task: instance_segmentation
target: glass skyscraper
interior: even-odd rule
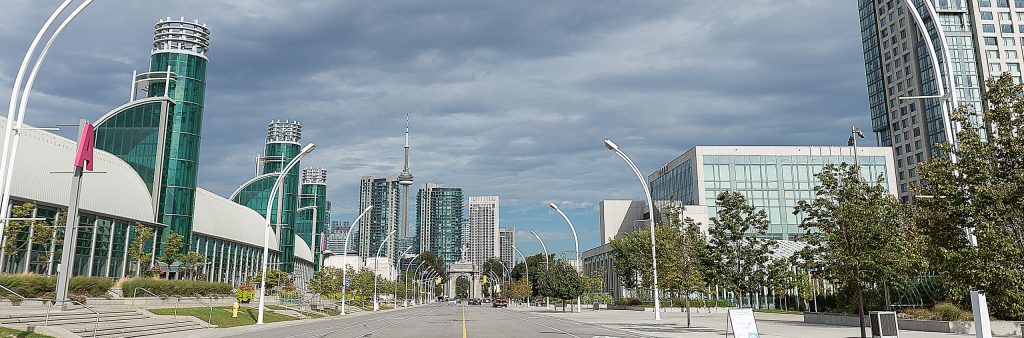
[[[317,270],[326,242],[326,225],[328,221],[327,199],[327,170],[323,168],[303,168],[301,181],[300,208],[310,208],[300,212],[295,234],[305,241],[307,246],[313,248]]]
[[[462,245],[463,241],[462,224],[464,213],[464,196],[461,188],[445,187],[427,182],[417,193],[416,220],[416,238],[419,252],[432,251],[448,265],[458,261],[462,254]]]
[[[300,153],[301,125],[295,121],[271,121],[268,125],[268,135],[266,140],[264,156],[259,157],[257,168],[259,175],[239,187],[231,196],[231,200],[248,207],[266,216],[267,212],[266,207],[274,184],[284,167]],[[279,190],[275,195],[275,202],[271,216],[271,222],[279,241],[282,259],[281,271],[292,272],[292,257],[294,257],[296,216],[299,190],[299,168],[297,164],[288,172]]]
[[[715,217],[718,210],[715,199],[720,192],[729,191],[741,192],[751,204],[767,213],[771,221],[769,235],[778,239],[792,239],[794,235],[801,234],[799,216],[792,214],[797,201],[814,199],[814,189],[818,182],[814,176],[827,164],[854,163],[853,147],[824,146],[697,146],[664,165],[649,176],[654,204],[658,210],[664,210],[673,199],[678,205],[696,205],[707,206],[707,217]],[[885,176],[885,183],[889,191],[895,192],[892,154],[889,148],[879,147],[860,147],[858,159],[862,168],[862,175],[873,183],[879,175]]]
[[[153,194],[159,222],[168,226],[169,231],[182,235],[187,249],[191,242],[203,109],[210,30],[198,21],[192,22],[167,18],[156,23],[149,72],[134,75],[131,102],[109,113],[97,121],[96,146],[118,156],[133,166],[147,184]],[[145,92],[145,99],[136,100],[139,89]],[[165,242],[168,231],[161,232],[161,242]]]
[[[1021,78],[1022,48],[1024,44],[1024,0],[858,0],[867,87],[872,125],[878,145],[892,147],[899,192],[902,197],[909,198],[911,185],[919,183],[916,164],[942,155],[937,146],[950,140],[955,131],[948,120],[948,110],[966,105],[973,113],[969,118],[981,127],[980,113],[987,106],[981,99],[986,79],[1006,73],[1019,83]],[[946,97],[935,97],[941,93]]]
[[[396,245],[398,234],[393,234],[381,250],[381,245],[392,231],[397,231],[400,221],[400,186],[397,176],[381,177],[365,176],[361,178],[359,203],[361,211],[370,205],[374,207],[360,220],[358,234],[359,256],[365,258],[375,256],[380,248],[380,256],[391,256],[398,249]]]

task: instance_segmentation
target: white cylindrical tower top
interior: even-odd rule
[[[326,168],[303,168],[301,174],[301,184],[317,184],[326,185],[327,177],[327,172]]]
[[[205,58],[210,45],[210,31],[205,24],[201,24],[198,20],[191,21],[186,21],[184,17],[177,19],[173,19],[168,17],[159,21],[155,26],[154,34],[153,53],[166,52],[172,52],[192,54]]]
[[[301,139],[301,132],[302,128],[300,123],[298,121],[276,120],[268,123],[268,134],[266,142],[269,143],[294,143],[298,144]]]

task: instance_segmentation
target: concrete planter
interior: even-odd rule
[[[908,319],[899,319],[898,324],[901,330],[945,333],[968,334],[974,334],[974,329],[973,322],[965,321],[943,321]],[[843,326],[859,326],[859,316],[850,314],[814,313],[804,313],[804,322],[808,323]],[[1021,322],[1003,321],[991,321],[993,336],[1010,337],[1019,337],[1021,334]]]

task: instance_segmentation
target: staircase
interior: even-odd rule
[[[17,329],[25,329],[30,326],[56,326],[67,330],[81,337],[110,337],[114,338],[129,337],[137,337],[207,328],[208,326],[194,321],[189,317],[181,316],[174,318],[152,317],[132,309],[99,309],[97,314],[84,309],[77,309],[69,311],[51,311],[47,322],[47,314],[41,313],[0,314],[0,325]]]

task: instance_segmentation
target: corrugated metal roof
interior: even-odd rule
[[[202,188],[196,188],[195,211],[193,221],[193,231],[212,236],[240,242],[259,247],[264,246],[265,219],[260,213]],[[269,246],[272,250],[278,250],[277,236],[271,235]]]
[[[21,133],[11,189],[11,195],[18,198],[65,206],[69,204],[72,175],[68,173],[52,173],[57,171],[68,172],[72,170],[77,143],[52,133],[40,130],[23,129]],[[127,163],[109,153],[96,149],[94,155],[94,170],[102,173],[87,174],[83,175],[80,199],[80,209],[91,212],[116,216],[151,223],[155,222],[155,213],[151,197],[145,183]],[[0,123],[6,124],[6,119],[0,116]],[[4,141],[0,137],[0,145]]]

